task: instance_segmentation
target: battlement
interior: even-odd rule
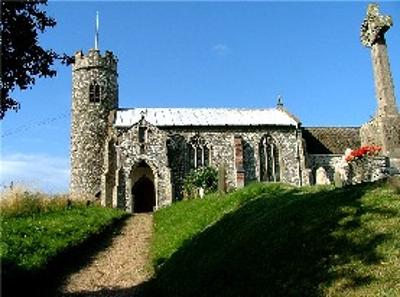
[[[74,56],[75,60],[73,64],[73,71],[84,69],[95,68],[105,68],[115,73],[117,72],[117,66],[118,60],[111,51],[105,51],[104,56],[101,55],[100,50],[94,49],[90,49],[87,55],[86,55],[81,51],[76,52]]]

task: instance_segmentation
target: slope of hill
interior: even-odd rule
[[[155,213],[155,234],[152,253],[157,272],[148,287],[148,296],[400,296],[400,196],[383,183],[352,186],[340,189],[328,187],[311,187],[297,188],[276,184],[255,184],[222,197],[212,196],[204,199],[184,201]]]

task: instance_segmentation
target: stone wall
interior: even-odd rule
[[[376,181],[383,178],[388,175],[389,162],[389,158],[383,156],[371,157],[367,157],[361,160],[353,161],[349,164],[345,163],[343,167],[344,155],[313,154],[309,156],[310,164],[310,168],[312,172],[312,179],[311,184],[316,184],[316,171],[322,167],[325,171],[330,183],[333,183],[335,171],[339,168],[343,168],[346,173],[346,182],[349,184],[353,184],[363,182],[367,182]]]
[[[389,164],[389,159],[386,157],[368,157],[361,160],[353,161],[349,164],[350,170],[349,178],[353,184],[357,183],[366,182],[371,182],[379,180],[386,177],[388,173],[387,171]]]
[[[116,144],[114,139],[109,139],[111,140],[106,141],[104,157],[104,165],[105,171],[102,176],[101,193],[102,193],[101,198],[101,202],[103,206],[109,207],[113,206],[113,198],[116,194],[116,187],[118,181],[116,177],[118,167],[118,163],[116,149]]]
[[[145,162],[151,169],[154,178],[154,182],[156,197],[156,208],[171,204],[172,200],[171,191],[171,174],[168,166],[166,142],[167,138],[165,132],[149,124],[145,124],[147,134],[145,143],[139,143],[139,124],[133,126],[129,129],[124,131],[118,131],[118,150],[124,182],[125,189],[121,190],[124,192],[118,198],[119,202],[118,205],[123,205],[127,211],[132,212],[134,203],[131,192],[135,182],[130,179],[135,176],[134,172],[141,162]]]
[[[363,125],[360,130],[360,134],[362,145],[377,145],[382,147],[384,153],[388,156],[395,158],[400,158],[400,115],[394,115],[390,116],[377,116],[371,121]]]
[[[332,182],[334,177],[335,168],[341,163],[343,159],[343,155],[335,154],[312,154],[308,155],[309,164],[311,171],[312,180],[310,182],[311,184],[315,184],[316,180],[316,172],[318,168],[323,167],[325,170],[328,178],[330,182]]]
[[[197,137],[202,138],[207,151],[205,163],[216,168],[225,163],[227,187],[231,189],[239,186],[237,176],[238,169],[235,160],[235,137],[242,140],[243,166],[245,173],[243,182],[247,184],[252,181],[260,181],[260,173],[259,146],[262,136],[271,135],[275,141],[279,151],[280,173],[281,181],[297,185],[300,184],[299,168],[303,166],[298,156],[299,148],[298,131],[293,127],[168,127],[160,129],[143,120],[128,129],[115,129],[113,133],[117,138],[114,158],[120,160],[117,162],[108,160],[108,163],[116,168],[116,172],[113,176],[108,170],[104,173],[115,180],[108,183],[109,187],[113,185],[116,198],[113,198],[113,205],[124,208],[128,211],[132,211],[133,205],[131,190],[134,185],[133,173],[140,162],[144,162],[150,167],[153,174],[156,193],[156,208],[162,207],[182,198],[182,185],[185,177],[193,167],[192,155],[190,151],[192,138]],[[139,135],[139,127],[145,127],[146,131],[145,142],[140,142]],[[106,188],[104,192],[111,193]],[[108,179],[104,177],[104,182]]]

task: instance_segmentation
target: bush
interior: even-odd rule
[[[215,192],[217,188],[218,177],[217,179],[218,173],[216,169],[212,167],[200,167],[191,171],[186,177],[184,181],[184,197],[198,197],[198,188],[203,188],[206,193]]]

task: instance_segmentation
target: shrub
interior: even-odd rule
[[[184,197],[194,197],[198,196],[197,192],[199,188],[203,188],[206,194],[214,191],[217,189],[218,173],[216,169],[212,167],[200,167],[191,171],[186,177],[184,181]]]

